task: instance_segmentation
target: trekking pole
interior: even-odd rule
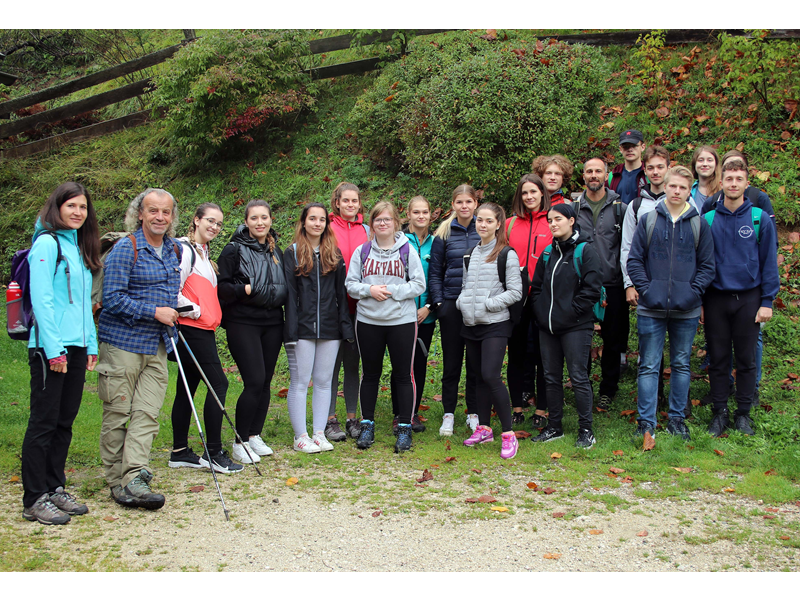
[[[178,368],[186,390],[187,395],[198,429],[201,440],[204,447],[207,460],[211,469],[213,479],[217,489],[222,505],[226,520],[229,521],[229,513],[226,507],[217,478],[215,469],[205,440],[200,422],[186,378],[178,352],[174,338],[170,336]]]
[[[259,476],[263,476],[248,449],[248,445],[245,445],[229,416],[224,406],[221,402],[195,356],[186,341],[179,329],[178,334],[185,347],[193,361],[207,387],[216,401],[223,414],[234,432],[237,442],[242,446],[251,462],[255,468]]]

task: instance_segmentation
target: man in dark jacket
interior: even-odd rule
[[[670,383],[668,432],[688,440],[690,434],[684,422],[684,410],[688,401],[691,350],[702,308],[702,296],[715,276],[714,247],[709,226],[688,202],[693,181],[691,170],[677,165],[668,171],[665,180],[667,197],[651,211],[643,215],[637,226],[628,259],[627,271],[639,294],[637,310],[640,359],[638,378],[638,401],[639,422],[636,434],[655,436],[657,397],[661,360],[668,330],[671,374]]]
[[[608,187],[618,193],[623,203],[627,204],[639,196],[641,192],[647,185],[647,178],[643,168],[642,156],[646,147],[643,138],[643,134],[637,130],[628,130],[621,133],[619,137],[619,150],[624,160],[623,164],[617,165],[612,171],[608,180]]]
[[[777,261],[776,230],[771,218],[760,209],[754,207],[745,196],[748,180],[747,166],[739,159],[731,159],[722,166],[723,201],[716,203],[713,211],[706,213],[705,217],[710,223],[714,241],[716,275],[704,298],[705,331],[710,359],[709,375],[714,414],[708,432],[717,437],[722,435],[730,422],[727,405],[732,345],[736,363],[736,398],[737,408],[734,418],[734,428],[747,435],[753,435],[752,420],[749,415],[754,396],[756,381],[756,349],[761,324],[766,322],[772,317],[772,303],[779,290],[780,284]]]
[[[602,379],[599,388],[599,397],[594,406],[602,410],[608,410],[617,391],[620,374],[620,355],[626,351],[629,329],[628,306],[626,302],[620,261],[621,249],[621,233],[626,207],[620,200],[617,193],[604,187],[606,176],[606,164],[602,158],[593,158],[585,161],[583,175],[586,189],[576,201],[580,230],[593,245],[600,258],[604,285],[607,295],[607,304],[601,330],[604,346],[601,361]]]

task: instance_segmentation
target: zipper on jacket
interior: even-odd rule
[[[551,297],[550,307],[548,317],[550,332],[554,335],[552,324],[552,315],[554,303],[554,295],[553,291],[554,285],[554,279],[557,268],[559,264],[562,260],[564,256],[563,252],[561,248],[560,244],[556,243],[556,245],[559,249],[560,255],[561,255],[555,264],[553,269],[551,273],[551,281],[550,285]]]
[[[673,269],[674,259],[674,250],[675,228],[676,223],[673,219],[672,225],[672,229],[670,251],[670,271],[668,289],[666,308],[666,316],[669,317],[671,303],[670,302],[672,286]]]
[[[320,331],[320,284],[321,286],[320,280],[319,263],[320,263],[319,259],[317,258],[316,262],[317,278],[317,301],[316,306],[317,318],[314,326],[315,328],[315,334],[318,340],[319,339]]]

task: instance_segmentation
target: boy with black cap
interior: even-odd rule
[[[639,130],[631,129],[621,133],[619,137],[619,149],[625,164],[618,165],[614,168],[609,176],[608,187],[619,194],[622,202],[626,205],[639,196],[641,192],[647,185],[647,179],[642,164],[642,155],[645,149],[643,134]]]

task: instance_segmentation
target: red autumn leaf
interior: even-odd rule
[[[563,456],[561,454],[557,452],[553,452],[550,457],[552,459],[559,459]]]
[[[483,470],[474,468],[470,470],[477,474],[481,474]]]
[[[481,495],[477,500],[481,503],[490,503],[497,502],[497,499],[492,496],[486,495]]]
[[[618,475],[613,473],[607,473],[607,476],[610,478],[618,478]]]
[[[647,451],[651,450],[655,448],[655,440],[647,430],[644,434],[643,445],[643,451]]]
[[[542,42],[540,42],[542,41],[537,39],[535,47],[536,47],[536,53],[541,52],[544,50],[544,46]]]
[[[449,463],[450,462],[456,461],[456,457],[454,457],[450,456],[452,457],[447,457],[445,458],[445,462]]]
[[[662,106],[657,109],[656,108],[655,114],[662,119],[668,117],[670,113],[670,109],[665,106]]]
[[[771,514],[767,514],[769,515],[763,515],[763,518],[766,519],[773,520],[771,519],[776,519],[776,516]]]
[[[396,81],[390,88],[391,90],[395,90],[397,87],[399,83],[399,81]]]
[[[515,431],[515,437],[518,439],[525,439],[531,437],[531,433],[521,430],[517,430],[519,431]]]
[[[769,469],[769,470],[764,473],[764,474],[768,476],[777,475],[777,472],[774,470],[776,469]]]
[[[620,481],[623,483],[632,483],[633,481],[632,477],[628,476],[627,476]]]
[[[767,512],[778,513],[779,511],[779,509],[775,508],[771,508],[769,507],[765,509]]]
[[[281,398],[286,398],[288,394],[288,388],[281,388],[278,393],[277,396]]]
[[[342,391],[338,391],[337,393],[337,397],[344,397],[344,392]]]
[[[563,554],[557,553],[544,553],[543,558],[551,560],[555,560],[559,559],[562,555]]]
[[[445,449],[448,451],[452,450],[451,449],[451,445],[449,440],[446,440],[445,443]]]
[[[786,307],[785,303],[783,301],[780,297],[776,297],[773,302],[776,309],[781,310],[785,309]]]
[[[635,412],[637,411],[630,409],[626,410],[624,410],[620,412],[620,416],[629,416],[637,413]]]
[[[642,531],[636,534],[639,537],[646,537],[648,536],[648,532],[645,530]]]
[[[706,115],[700,115],[695,118],[695,120],[698,122],[702,122],[709,119],[710,117]]]
[[[526,484],[528,488],[534,491],[536,491],[537,490],[539,486],[534,482],[529,482]]]
[[[624,451],[620,450],[615,450],[611,452],[613,453],[612,454],[616,456],[622,456],[624,455]]]
[[[547,495],[553,494],[556,490],[554,488],[548,487],[544,489],[543,492]]]
[[[16,483],[20,481],[20,477],[16,475],[14,475],[9,479],[9,483]]]
[[[432,463],[431,468],[439,468],[439,465],[437,464],[433,464]]]
[[[565,513],[563,512],[556,512],[552,513],[552,515],[553,518],[563,518],[565,515]]]
[[[722,456],[724,456],[724,452],[717,449],[714,449],[714,451],[717,455]]]
[[[380,510],[375,510],[377,511],[373,512],[371,516],[373,517],[377,517],[381,515],[382,513],[382,511]]]
[[[434,480],[433,476],[428,469],[424,469],[422,475],[422,477],[417,479],[417,483],[422,483],[426,481]]]
[[[625,470],[620,468],[614,467],[610,467],[609,469],[612,473],[619,474],[623,473],[626,471]]]
[[[391,95],[385,98],[386,103],[387,102],[391,102],[394,98],[395,96],[393,95]]]
[[[782,140],[789,140],[792,136],[791,132],[787,131],[783,131],[780,136]]]
[[[788,237],[789,241],[794,244],[800,242],[800,233],[796,232],[791,232]]]
[[[380,390],[383,391],[388,391],[389,389],[389,387],[387,386],[381,386]]]
[[[112,522],[117,520],[120,518],[118,517],[110,516],[110,515],[103,518],[104,521]]]
[[[589,534],[594,535],[599,535],[604,533],[603,530],[595,529],[593,529],[589,531]]]
[[[428,487],[428,484],[421,484],[418,483],[414,484],[414,487],[418,487],[423,488]]]
[[[428,405],[420,404],[419,406],[419,410],[422,411],[426,411],[430,409],[430,406]]]
[[[693,399],[691,400],[692,406],[699,406],[701,405],[701,401],[698,399]]]
[[[189,488],[189,492],[198,493],[203,491],[205,486],[201,485],[197,485]]]
[[[793,373],[787,373],[787,378],[789,378],[791,380],[796,381],[800,378],[797,374]]]
[[[442,396],[439,394],[433,396],[433,400],[437,402],[441,402],[442,400]]]

